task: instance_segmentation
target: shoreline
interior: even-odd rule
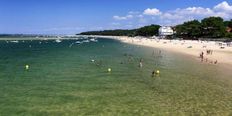
[[[215,64],[215,62],[217,62],[216,65],[218,64],[223,65],[228,65],[232,66],[232,46],[221,49],[219,45],[215,45],[217,44],[217,42],[211,41],[205,42],[207,41],[188,40],[167,40],[163,39],[161,40],[155,39],[151,39],[144,37],[135,37],[117,36],[97,36],[95,37],[110,38],[121,41],[122,42],[130,44],[138,45],[150,47],[161,49],[169,51],[183,54],[192,56],[199,59],[199,61],[201,61],[200,57],[200,53],[203,52],[204,52],[204,61],[201,63],[208,64]],[[207,54],[206,51],[208,50],[212,50],[212,54]]]
[[[227,67],[232,67],[232,46],[221,49],[219,45],[216,45],[217,42],[213,41],[207,41],[187,40],[176,40],[156,39],[152,39],[144,37],[137,37],[117,36],[107,36],[94,35],[90,36],[84,36],[87,37],[92,37],[97,38],[95,37],[110,39],[118,40],[124,43],[132,44],[137,45],[149,47],[166,50],[169,51],[191,56],[197,59],[201,60],[199,57],[201,52],[204,52],[204,60],[207,59],[207,62],[204,61],[203,63],[214,64],[215,61],[217,61],[217,64],[224,65],[230,65]],[[28,38],[16,38],[0,38],[0,40],[12,41],[15,40],[67,40],[69,39],[76,40],[76,38]],[[206,50],[212,50],[214,54],[210,55],[207,55]]]

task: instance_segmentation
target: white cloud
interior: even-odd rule
[[[133,15],[127,15],[126,17],[128,18],[126,19],[133,18]]]
[[[187,7],[189,8],[181,9],[177,9],[173,12],[180,15],[193,15],[191,16],[195,15],[202,16],[207,16],[212,15],[215,13],[209,8],[195,7]]]
[[[141,18],[137,21],[141,24],[143,24],[148,22],[147,19],[143,18]]]
[[[165,19],[172,19],[170,20],[182,19],[184,17],[177,14],[168,13],[164,13],[160,18]]]
[[[120,26],[121,24],[116,22],[112,22],[114,23],[111,23],[111,25],[116,26]]]
[[[127,18],[126,17],[114,16],[113,15],[113,19],[118,20],[126,20]]]
[[[138,18],[143,18],[145,16],[141,15],[137,15]]]
[[[117,20],[125,20],[132,19],[134,20],[129,20],[134,22],[134,25],[146,25],[151,24],[170,25],[174,25],[178,24],[195,19],[201,20],[201,19],[212,16],[219,16],[223,18],[226,20],[232,19],[232,5],[231,5],[227,2],[225,1],[208,8],[196,6],[192,6],[184,8],[179,8],[166,11],[162,11],[156,8],[148,8],[146,9],[142,12],[135,12],[131,11],[127,13],[129,15],[123,16],[114,16],[114,19]]]
[[[116,15],[112,17],[114,18],[112,19],[119,20],[127,20],[133,18],[133,15],[122,16],[118,16]]]
[[[152,9],[148,8],[144,10],[143,14],[146,15],[152,15],[153,16],[162,14],[159,9],[154,8]]]
[[[215,16],[219,16],[227,20],[232,18],[232,6],[228,4],[228,3],[224,1],[225,2],[220,3],[212,8],[196,7],[192,7],[182,8],[178,8],[174,10],[164,12],[160,15],[159,16],[160,20],[156,20],[156,22],[158,22],[162,24],[168,24],[170,25],[182,23],[185,21],[187,21],[195,19],[201,19],[206,17]]]
[[[219,11],[223,11],[232,12],[232,6],[227,3],[226,1],[223,2],[215,6],[214,9]]]
[[[128,14],[140,14],[140,12],[136,11],[132,11],[128,12]]]

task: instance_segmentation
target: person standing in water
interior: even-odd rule
[[[143,62],[142,64],[143,60],[141,57],[139,64],[139,67],[142,68],[143,66]]]
[[[202,51],[200,55],[201,61],[202,63],[204,59],[204,52]]]

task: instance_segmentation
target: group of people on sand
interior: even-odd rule
[[[211,60],[206,57],[205,56],[204,52],[202,51],[200,54],[201,62],[204,62],[212,64],[216,64],[219,62],[216,60]],[[212,55],[213,51],[214,50],[206,50],[206,52],[207,54],[205,55]]]
[[[212,55],[213,54],[213,50],[206,50],[207,55]]]

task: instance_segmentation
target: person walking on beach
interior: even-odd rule
[[[213,54],[213,50],[211,50],[210,52],[211,56]]]
[[[219,61],[215,60],[214,64],[217,64],[218,62]]]
[[[201,52],[200,56],[201,60],[202,63],[204,59],[204,52]]]

